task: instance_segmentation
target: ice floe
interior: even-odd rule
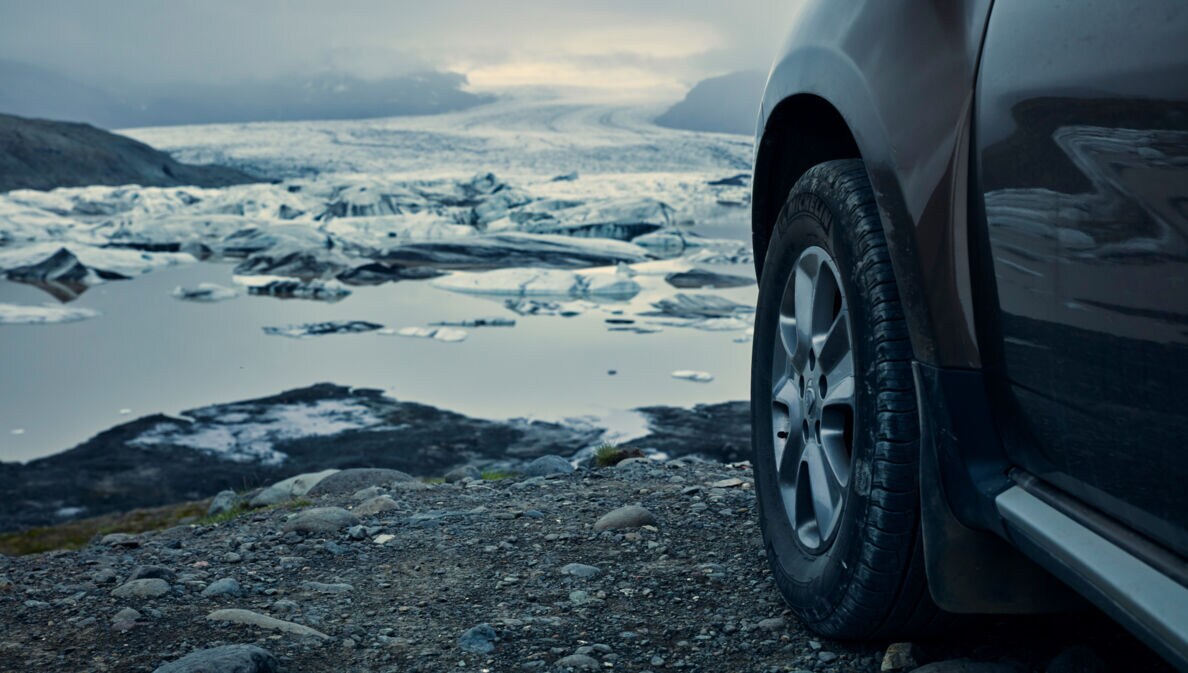
[[[457,272],[433,281],[434,285],[442,289],[471,294],[498,295],[525,297],[568,297],[614,299],[629,299],[640,292],[640,285],[626,273],[607,274],[603,273],[589,274],[560,269],[524,268],[513,268],[481,272]]]
[[[285,277],[238,275],[234,277],[236,282],[246,287],[248,294],[258,296],[270,296],[285,299],[305,299],[330,302],[338,301],[350,295],[352,291],[341,283],[333,280],[326,281],[317,279],[306,280]]]
[[[189,301],[208,302],[222,301],[235,298],[239,293],[236,289],[209,282],[203,282],[191,287],[179,286],[173,290],[172,295],[176,298]]]
[[[445,342],[459,342],[465,340],[469,334],[464,330],[451,327],[406,327],[398,329],[382,329],[377,333],[388,335],[432,339]]]
[[[46,305],[42,306],[34,306],[5,303],[0,303],[0,324],[48,324],[80,321],[98,316],[99,312],[92,309]]]
[[[714,380],[714,376],[706,372],[693,370],[677,370],[670,373],[673,378],[702,383],[710,382]]]
[[[382,329],[384,325],[358,320],[344,320],[342,321],[331,321],[280,326],[266,326],[262,328],[266,334],[296,338],[302,338],[335,334],[363,333]]]
[[[709,288],[717,289],[741,287],[755,285],[755,280],[749,277],[718,273],[702,269],[693,269],[686,271],[668,274],[665,278],[666,282],[674,287],[682,289]]]

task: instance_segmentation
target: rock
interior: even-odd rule
[[[602,572],[599,567],[578,563],[571,563],[562,567],[560,571],[562,575],[569,575],[585,579],[591,579],[599,576]]]
[[[143,599],[160,597],[170,592],[170,586],[165,580],[157,578],[147,578],[131,580],[113,590],[112,595],[118,598],[139,598]]]
[[[476,480],[481,478],[481,474],[477,467],[470,465],[463,465],[452,469],[444,475],[444,479],[445,483],[454,483],[469,479]]]
[[[207,516],[217,516],[234,510],[242,504],[242,498],[235,491],[229,490],[225,490],[218,493],[212,500],[207,512]]]
[[[294,324],[282,326],[266,326],[262,328],[265,334],[297,338],[338,334],[350,334],[367,332],[382,329],[384,325],[360,320],[337,320],[317,323]]]
[[[308,581],[302,583],[302,589],[322,594],[337,594],[348,593],[354,590],[353,585],[346,583],[327,583]]]
[[[97,584],[111,584],[117,582],[117,574],[112,568],[102,568],[91,574],[91,580]]]
[[[638,528],[647,525],[656,525],[657,521],[653,514],[645,508],[638,506],[624,506],[605,514],[594,523],[594,531]]]
[[[354,500],[362,502],[386,494],[385,488],[378,486],[371,486],[357,491],[350,497]]]
[[[484,654],[493,651],[495,647],[494,641],[497,635],[493,627],[489,624],[484,623],[472,627],[464,631],[458,639],[459,646],[463,651],[478,654]]]
[[[170,663],[158,667],[153,673],[277,673],[279,665],[275,657],[268,651],[256,646],[237,644],[198,650]]]
[[[382,486],[395,482],[413,481],[413,477],[404,472],[392,469],[376,468],[352,468],[339,471],[322,479],[311,487],[305,494],[311,497],[317,497],[325,495],[339,495],[351,493],[366,487],[377,486]]]
[[[143,617],[140,612],[129,607],[125,607],[117,612],[112,618],[111,622],[114,628],[121,630],[127,630]]]
[[[570,474],[574,472],[573,466],[565,459],[556,455],[545,455],[537,458],[530,462],[523,470],[523,476],[528,478],[541,476],[560,475]]]
[[[762,629],[772,631],[784,630],[786,623],[783,617],[775,617],[762,620],[756,625]]]
[[[100,544],[106,546],[116,546],[130,548],[134,548],[140,545],[139,537],[135,535],[123,533],[111,533],[100,539]]]
[[[282,530],[303,533],[335,533],[341,530],[360,523],[358,517],[347,510],[339,507],[319,507],[305,510],[295,515],[283,524]]]
[[[233,578],[228,577],[217,580],[209,585],[201,592],[201,596],[209,598],[223,596],[233,596],[237,597],[243,595],[243,591],[238,581]]]
[[[176,574],[171,569],[156,565],[142,565],[135,568],[126,581],[141,579],[158,578],[172,583],[176,578]]]
[[[885,651],[879,670],[885,673],[914,668],[917,664],[914,654],[914,647],[912,643],[899,642],[890,644]]]
[[[1064,650],[1054,657],[1045,669],[1045,673],[1108,673],[1109,667],[1092,649],[1083,645],[1077,645]]]
[[[716,289],[742,287],[755,284],[755,280],[749,277],[724,274],[698,269],[669,274],[664,278],[671,286],[682,289],[703,288],[711,288]]]
[[[373,543],[378,545],[382,545],[396,538],[395,536],[390,534],[380,534],[373,539]]]
[[[712,488],[729,488],[743,486],[746,482],[745,481],[737,478],[728,478],[713,482],[708,485]]]
[[[300,636],[310,636],[328,640],[329,636],[315,629],[302,625],[270,617],[245,609],[220,609],[212,612],[206,616],[209,620],[251,625],[266,629],[275,630]]]
[[[820,651],[817,655],[819,661],[826,664],[832,663],[838,659],[838,654],[828,651]]]
[[[386,495],[379,495],[369,499],[356,506],[351,512],[359,516],[373,516],[384,512],[397,510],[400,508],[396,501],[390,496]]]
[[[261,507],[274,505],[304,495],[322,480],[340,471],[336,469],[330,469],[319,472],[299,474],[275,483],[265,489],[250,501],[251,507]]]
[[[597,660],[587,655],[581,654],[572,654],[555,661],[554,667],[561,669],[586,670],[598,670],[600,666]]]
[[[1022,669],[1011,664],[996,662],[980,662],[967,659],[954,659],[930,663],[915,669],[911,673],[1023,673]]]

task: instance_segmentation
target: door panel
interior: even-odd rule
[[[1030,471],[1180,552],[1188,555],[1188,271],[1188,3],[1172,0],[1047,2],[996,0],[987,30],[979,78],[975,118],[976,165],[999,307],[992,330],[1006,392],[1001,409],[1011,458]]]

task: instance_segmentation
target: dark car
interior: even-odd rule
[[[1088,599],[1137,634],[1176,666],[1188,669],[1188,160],[1188,4],[1179,0],[808,0],[800,7],[791,36],[771,71],[762,106],[753,185],[753,232],[760,286],[751,371],[754,465],[764,539],[775,582],[794,612],[815,632],[838,638],[888,637],[929,630],[949,613],[1030,613],[1069,608]]]

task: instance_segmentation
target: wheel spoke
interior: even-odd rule
[[[852,357],[852,352],[848,325],[847,312],[842,309],[833,319],[823,332],[818,335],[814,336],[814,345],[820,365],[827,375],[840,364],[844,359]]]
[[[812,325],[814,301],[820,266],[813,260],[805,260],[797,266],[794,273],[793,290],[795,335],[796,339],[794,347],[791,351],[793,366],[802,373],[808,368],[808,356],[812,341]]]
[[[822,539],[827,538],[831,532],[841,506],[842,488],[827,464],[820,446],[813,444],[805,448],[804,459],[807,467],[808,485],[811,490],[811,499],[813,514],[817,522],[817,528]]]

